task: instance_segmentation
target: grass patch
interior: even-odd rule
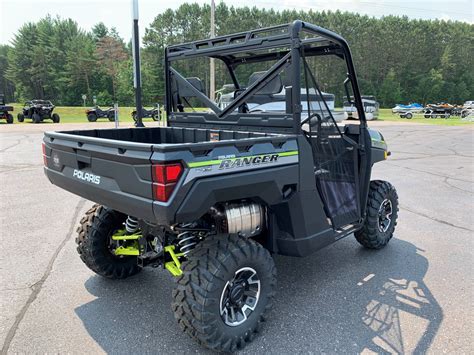
[[[472,125],[474,122],[463,120],[459,117],[451,117],[447,119],[442,118],[430,119],[423,118],[422,116],[417,116],[410,120],[401,118],[397,115],[392,114],[391,109],[380,109],[379,121],[390,121],[404,123],[414,122],[418,123],[450,126],[467,125]],[[88,107],[57,106],[54,111],[60,115],[60,123],[84,123],[88,122],[86,116],[85,111]],[[134,122],[131,116],[131,112],[136,108],[132,107],[119,107],[119,122]],[[23,107],[21,104],[11,104],[14,108],[13,114],[15,118],[15,124],[18,124],[16,117]],[[96,122],[109,122],[107,118],[101,118]],[[29,123],[32,121],[26,118],[25,123]],[[196,111],[203,111],[203,108],[197,108]],[[153,120],[150,118],[146,118],[145,122]],[[101,107],[104,109],[107,107]]]
[[[411,119],[400,118],[399,115],[392,114],[391,109],[380,109],[380,113],[379,118],[380,121],[391,121],[404,123],[407,122],[412,122],[425,124],[442,125],[449,126],[470,125],[474,124],[474,122],[461,119],[460,117],[440,118],[425,118],[421,115],[417,115]]]
[[[56,106],[53,112],[59,114],[60,118],[60,123],[84,123],[88,122],[85,111],[90,107]],[[133,107],[119,107],[119,122],[134,122],[131,116],[131,112],[136,108]],[[15,119],[15,123],[17,123],[17,115],[22,109],[23,105],[19,104],[11,104],[14,108],[13,114]],[[104,117],[97,120],[97,122],[109,122],[108,118]],[[25,119],[24,123],[29,123],[32,121],[29,119]],[[100,107],[103,109],[107,109],[109,107]],[[46,120],[46,122],[53,122],[50,120]],[[149,120],[153,120],[150,117]]]

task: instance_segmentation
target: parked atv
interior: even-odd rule
[[[96,274],[109,279],[123,279],[137,274],[146,266],[163,268],[176,278],[171,308],[181,329],[203,346],[217,351],[234,352],[252,341],[265,323],[275,300],[277,272],[272,254],[300,257],[306,256],[351,235],[365,248],[383,249],[394,235],[398,214],[398,197],[395,187],[387,181],[371,180],[372,167],[390,156],[385,139],[377,130],[369,129],[349,45],[342,37],[330,31],[302,21],[296,21],[290,24],[171,46],[165,50],[166,127],[80,130],[45,133],[43,148],[46,175],[53,184],[97,203],[81,219],[76,242],[81,261]],[[219,107],[213,98],[206,95],[202,81],[198,77],[186,78],[178,68],[196,68],[196,74],[205,74],[194,64],[198,57],[206,61],[210,58],[222,60],[239,93],[224,107]],[[317,80],[336,65],[316,65],[330,59],[345,65],[340,75],[335,75],[340,103],[352,93],[359,120],[356,124],[338,125]],[[285,106],[277,110],[251,112],[248,102],[272,102],[272,95],[280,95],[283,89]],[[255,81],[244,90],[234,70],[244,73],[261,72],[262,66],[270,69],[254,77]],[[303,121],[302,91],[308,101]],[[321,104],[315,104],[308,100],[314,92]],[[327,322],[330,317],[323,317],[310,322]],[[372,258],[373,263],[384,263],[383,258]],[[281,273],[292,278],[283,265]],[[188,60],[189,66],[176,65]],[[295,284],[295,298],[300,286]],[[394,254],[397,248],[385,252]]]
[[[114,121],[115,119],[115,111],[114,107],[111,107],[105,110],[103,110],[98,106],[94,107],[85,111],[87,118],[89,122],[93,122],[97,121],[98,118],[108,118],[109,121]]]
[[[5,119],[8,124],[12,124],[14,121],[13,115],[8,112],[15,110],[14,109],[12,106],[8,106],[5,104],[5,100],[4,95],[0,94],[0,119]]]
[[[160,121],[161,119],[161,113],[159,105],[157,105],[157,106],[149,110],[142,108],[142,119],[145,118],[150,118],[150,117],[155,121]],[[137,122],[137,111],[135,110],[133,110],[131,114],[134,121]]]
[[[60,116],[56,113],[52,113],[55,107],[50,100],[44,100],[37,99],[26,102],[23,108],[21,113],[18,113],[17,118],[19,122],[23,122],[25,118],[32,119],[32,123],[38,123],[42,122],[46,119],[51,119],[55,123],[60,123]]]

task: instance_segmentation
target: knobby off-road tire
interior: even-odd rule
[[[12,114],[7,114],[7,118],[6,120],[8,124],[12,124],[14,123],[14,119]]]
[[[397,223],[398,211],[398,196],[395,188],[388,182],[379,180],[375,180],[370,182],[369,192],[367,206],[367,212],[366,219],[362,228],[358,231],[354,233],[357,241],[363,246],[370,249],[380,249],[386,246],[392,237]],[[387,214],[391,211],[389,216]]]
[[[91,113],[87,115],[87,118],[89,122],[93,122],[97,121],[97,116],[98,115]]]
[[[276,279],[276,268],[273,260],[268,251],[255,241],[235,236],[218,235],[209,237],[200,243],[190,254],[187,261],[183,265],[183,274],[178,278],[176,287],[173,293],[172,309],[182,330],[202,345],[213,350],[228,352],[243,348],[247,343],[251,342],[260,328],[272,306],[275,293]],[[230,293],[230,282],[235,282],[237,276],[248,270],[255,270],[255,276],[242,284],[248,288],[253,287],[253,292],[257,288],[255,281],[259,280],[259,289],[258,300],[253,305],[254,309],[241,324],[232,326],[228,325],[221,314],[224,303]]]
[[[39,114],[35,113],[33,113],[32,118],[33,123],[35,123],[36,124],[41,122],[41,116]]]
[[[113,233],[122,228],[127,216],[119,212],[97,204],[90,209],[80,221],[80,225],[77,230],[78,236],[76,239],[77,249],[80,257],[87,267],[99,275],[111,279],[123,279],[138,273],[142,270],[137,264],[137,258],[134,256],[115,256],[109,248],[110,239]]]
[[[60,121],[60,116],[56,113],[55,112],[52,116],[52,119],[53,123],[59,123]]]
[[[17,118],[18,122],[22,123],[23,121],[24,123],[24,114],[22,113],[18,113]]]

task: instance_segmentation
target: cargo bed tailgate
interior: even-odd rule
[[[54,132],[46,132],[44,139],[43,151],[46,175],[53,184],[80,196],[124,213],[148,220],[154,220],[152,202],[152,183],[150,158],[152,153],[152,145],[147,143],[123,142],[112,140]]]

